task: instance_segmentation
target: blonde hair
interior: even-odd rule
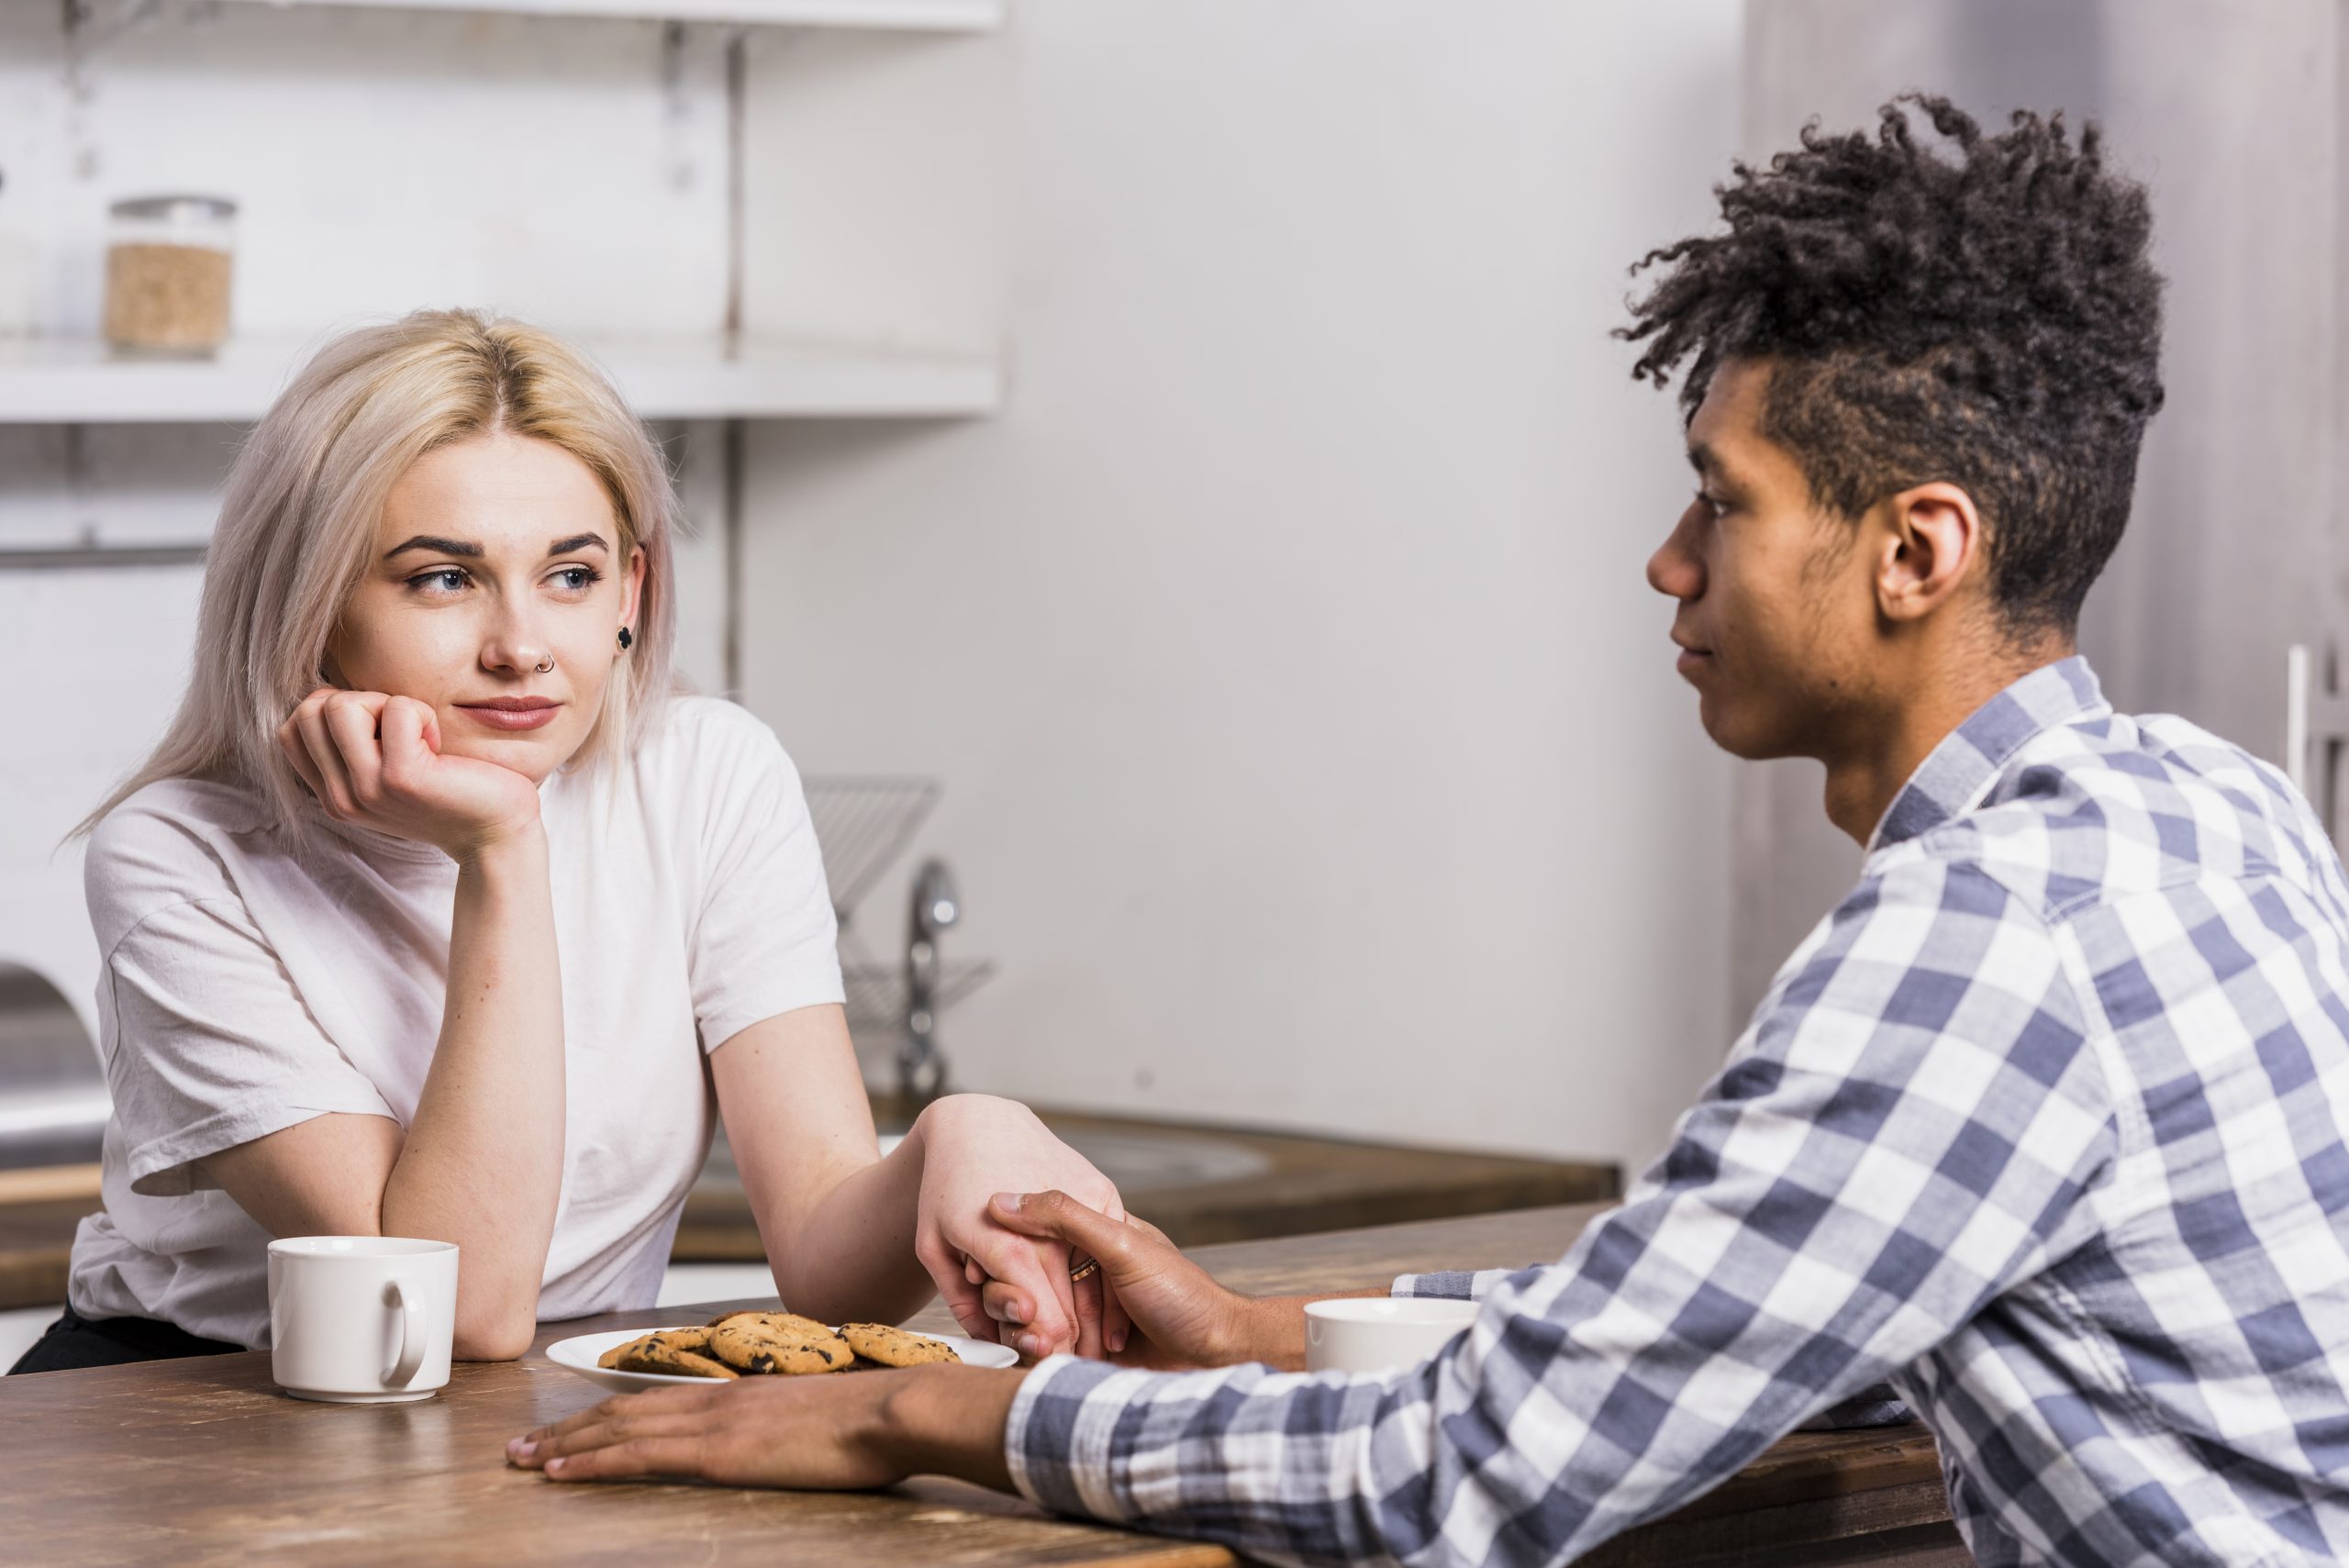
[[[438,447],[499,431],[551,441],[580,460],[603,484],[614,506],[621,562],[641,548],[647,562],[628,659],[607,684],[597,719],[570,763],[618,759],[656,722],[672,685],[671,540],[679,504],[657,445],[596,366],[551,333],[471,310],[430,310],[346,334],[327,344],[299,373],[245,442],[228,477],[221,515],[207,552],[193,670],[181,706],[154,753],[74,830],[83,833],[145,784],[173,778],[213,778],[261,790],[279,822],[302,824],[312,817],[306,790],[276,747],[276,729],[299,701],[319,684],[329,638],[366,569],[388,492],[416,460]]]

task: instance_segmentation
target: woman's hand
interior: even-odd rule
[[[1226,1289],[1180,1252],[1157,1229],[1131,1216],[1113,1219],[1058,1191],[998,1195],[991,1210],[1001,1226],[1035,1239],[1061,1242],[1099,1262],[1113,1296],[1131,1322],[1124,1348],[1107,1358],[1123,1364],[1165,1370],[1228,1365],[1252,1360],[1302,1365],[1302,1312],[1297,1302],[1285,1298],[1254,1299]],[[984,1288],[985,1309],[995,1317],[1024,1308],[1017,1285],[996,1280]]]
[[[330,817],[405,839],[435,845],[460,862],[537,827],[540,804],[535,785],[520,773],[489,762],[441,755],[437,717],[429,705],[409,697],[320,686],[303,700],[278,729],[278,742],[294,767]]]
[[[1097,1279],[1071,1284],[1068,1243],[1056,1237],[1031,1238],[1000,1225],[988,1210],[991,1197],[1003,1190],[1059,1188],[1077,1202],[1120,1219],[1124,1212],[1117,1189],[1079,1154],[1053,1136],[1025,1105],[992,1096],[963,1094],[936,1101],[924,1110],[912,1133],[924,1145],[915,1251],[965,1332],[974,1339],[996,1340],[996,1320],[985,1312],[980,1285],[989,1279],[1008,1288],[1030,1309],[1022,1338],[1033,1338],[1032,1355],[1070,1349],[1097,1357],[1104,1353],[1103,1330],[1122,1342],[1123,1318],[1112,1303],[1105,1308]]]

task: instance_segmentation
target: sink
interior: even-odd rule
[[[1063,1139],[1118,1186],[1120,1195],[1130,1200],[1140,1194],[1248,1180],[1269,1173],[1274,1162],[1261,1151],[1209,1133],[1084,1128],[1063,1132]],[[740,1180],[722,1132],[713,1146],[709,1162],[696,1184],[696,1190],[739,1193]],[[890,1130],[880,1135],[881,1151],[885,1156],[902,1141],[903,1133]]]
[[[0,962],[0,1169],[95,1162],[100,1159],[102,1137],[112,1108],[97,1053],[71,1006],[41,974],[15,963]]]
[[[1133,1129],[1082,1129],[1064,1131],[1060,1135],[1117,1186],[1121,1196],[1130,1199],[1140,1194],[1252,1179],[1273,1169],[1271,1159],[1258,1151],[1205,1133]]]

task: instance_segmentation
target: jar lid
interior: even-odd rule
[[[192,194],[172,194],[122,199],[110,204],[110,216],[119,218],[184,220],[226,220],[235,217],[238,204],[227,198]]]

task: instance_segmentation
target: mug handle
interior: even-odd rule
[[[384,1373],[383,1384],[388,1388],[403,1388],[415,1377],[421,1364],[429,1340],[424,1305],[419,1294],[412,1291],[404,1282],[395,1277],[386,1287],[389,1297],[401,1310],[401,1346],[394,1364]]]

